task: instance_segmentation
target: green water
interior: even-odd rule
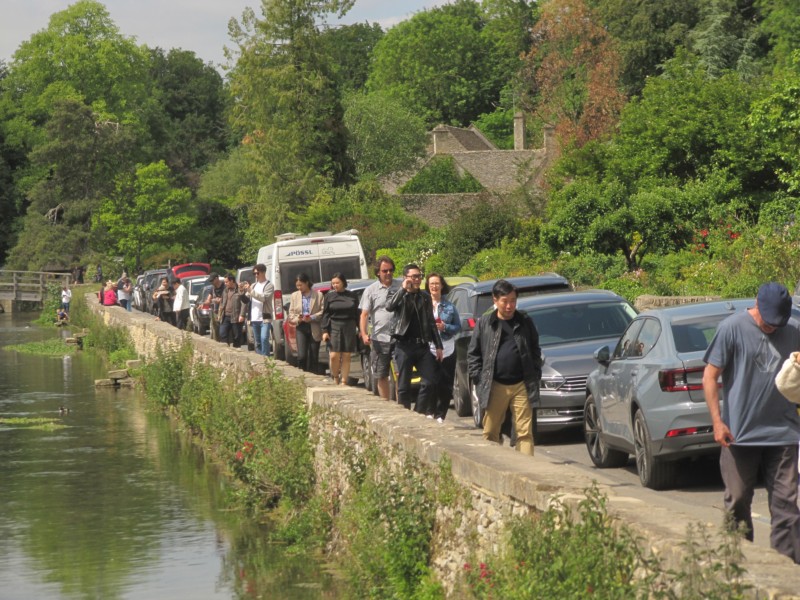
[[[184,437],[174,431],[165,417],[147,411],[141,393],[134,390],[94,389],[93,380],[106,376],[102,363],[83,355],[48,358],[0,349],[0,419],[16,418],[12,425],[0,425],[0,600],[53,599],[182,599],[279,598],[293,599],[338,598],[331,576],[313,559],[288,557],[282,547],[266,543],[264,531],[237,512],[225,509],[229,489],[225,480]],[[68,334],[29,325],[32,316],[0,315],[0,347]],[[49,420],[53,427],[25,425]]]

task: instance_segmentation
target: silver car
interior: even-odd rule
[[[634,455],[639,477],[643,486],[661,490],[675,485],[679,459],[717,453],[719,448],[714,441],[711,420],[704,398],[702,383],[704,354],[720,322],[729,315],[755,305],[753,298],[682,305],[645,311],[629,325],[611,353],[610,346],[603,346],[594,353],[599,366],[589,375],[584,413],[584,436],[588,452],[594,464],[601,468],[626,466],[630,454]]]

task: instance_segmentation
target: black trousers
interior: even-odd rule
[[[296,337],[298,357],[298,366],[303,370],[307,372],[316,373],[320,346],[320,341],[315,341],[312,334],[310,323],[299,323],[296,328]]]
[[[435,361],[438,373],[437,382],[431,389],[420,390],[420,395],[426,398],[427,405],[423,407],[425,415],[431,415],[435,418],[444,420],[446,416],[453,394],[454,377],[456,365],[456,353],[454,352],[446,357],[440,362]],[[428,384],[423,380],[422,386],[427,388]]]
[[[402,340],[397,340],[394,351],[394,358],[397,369],[397,381],[398,403],[409,409],[411,405],[411,382],[413,369],[416,368],[417,372],[421,379],[421,384],[415,408],[416,412],[427,414],[429,398],[432,398],[438,379],[438,368],[436,358],[432,355],[428,344],[424,342],[409,342]]]

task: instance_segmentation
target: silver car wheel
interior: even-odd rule
[[[644,416],[640,410],[635,413],[633,428],[634,446],[637,469],[642,486],[658,490],[674,485],[675,471],[675,462],[668,462],[660,461],[652,456],[651,443]]]
[[[601,427],[595,402],[591,393],[587,398],[584,408],[584,438],[589,455],[593,463],[600,468],[611,468],[624,466],[628,460],[628,455],[627,453],[609,448],[603,441],[601,437]]]

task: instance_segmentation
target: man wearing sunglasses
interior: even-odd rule
[[[388,380],[393,344],[391,335],[392,329],[393,313],[387,311],[386,306],[390,297],[400,289],[399,283],[394,281],[395,264],[389,256],[381,256],[375,262],[375,272],[378,279],[364,290],[359,308],[361,312],[359,328],[363,343],[370,347],[370,360],[378,391],[379,396],[384,399],[389,399],[389,384]]]
[[[410,392],[412,371],[415,367],[422,381],[416,407],[417,412],[423,412],[427,406],[427,394],[436,387],[438,372],[436,361],[441,361],[443,356],[442,343],[433,315],[432,297],[426,292],[421,290],[422,274],[417,264],[407,264],[403,271],[404,277],[401,289],[388,301],[387,310],[396,314],[393,331],[395,341],[394,358],[398,373],[398,403],[410,409],[411,401]],[[436,358],[431,354],[430,348],[432,342],[436,349]]]

